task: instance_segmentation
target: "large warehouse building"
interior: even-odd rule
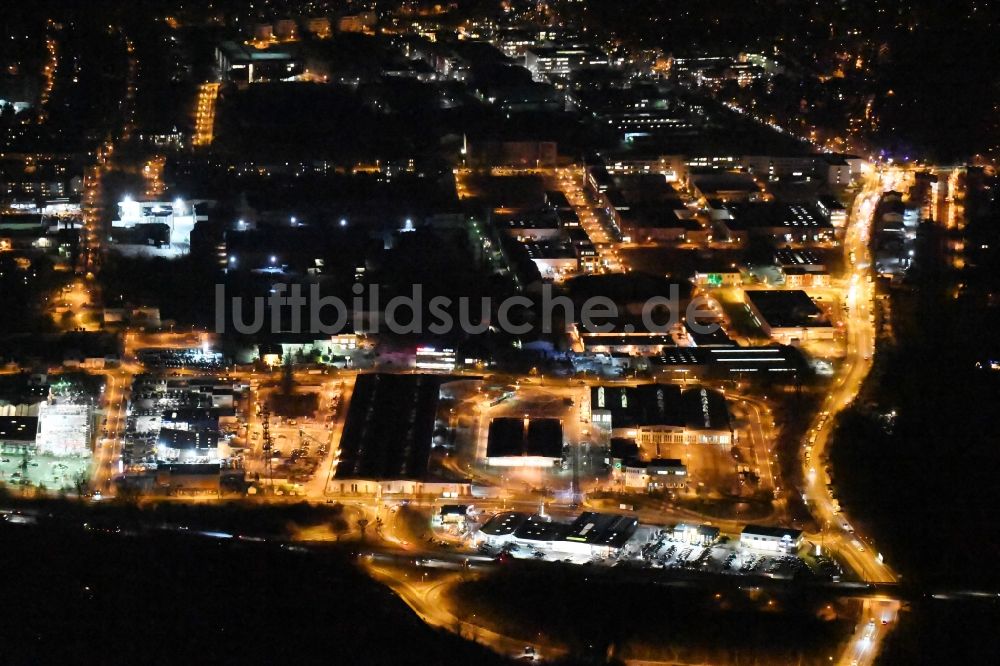
[[[336,465],[330,488],[335,492],[366,495],[387,494],[420,494],[453,497],[470,495],[471,483],[464,479],[454,479],[432,462],[432,441],[442,387],[450,382],[468,379],[442,375],[370,373],[357,376],[340,444],[339,461]]]
[[[726,399],[721,392],[704,388],[681,391],[679,386],[667,384],[649,384],[637,386],[600,386],[591,388],[591,418],[594,425],[611,431],[611,436],[634,439],[641,449],[652,457],[658,458],[665,454],[659,448],[671,444],[710,444],[731,447],[733,440],[733,432]]]
[[[495,418],[490,422],[487,444],[487,464],[493,466],[518,467],[552,467],[560,462],[563,448],[563,431],[561,422],[557,419],[551,418],[532,419],[524,418]]]
[[[815,340],[830,340],[834,338],[835,330],[829,318],[803,290],[745,290],[744,295],[745,304],[763,332],[776,341],[785,344]]]

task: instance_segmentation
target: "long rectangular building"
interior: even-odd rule
[[[610,430],[613,437],[633,438],[641,447],[650,447],[655,457],[660,457],[659,447],[671,444],[715,444],[726,447],[732,444],[733,433],[726,399],[721,392],[704,388],[681,391],[679,386],[667,384],[650,384],[635,386],[600,386],[591,388],[592,422],[597,426]]]
[[[832,340],[836,332],[829,318],[803,290],[744,290],[744,302],[763,332],[774,340],[787,344],[812,340]]]
[[[515,512],[505,512],[493,516],[480,529],[476,539],[498,548],[513,546],[531,551],[551,551],[588,557],[597,556],[605,557],[619,552],[634,535],[638,527],[638,520],[630,516],[592,512],[584,512],[570,523],[555,521],[548,517]]]
[[[358,376],[354,387],[340,444],[340,453],[333,477],[332,491],[348,494],[366,494],[387,493],[467,495],[472,489],[465,479],[451,479],[431,464],[433,432],[442,385],[459,378],[441,375],[369,373]]]

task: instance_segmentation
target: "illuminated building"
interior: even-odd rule
[[[63,403],[45,403],[39,406],[37,449],[37,453],[61,456],[88,456],[92,453],[90,446],[92,430],[91,409],[90,405]]]

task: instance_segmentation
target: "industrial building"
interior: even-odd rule
[[[610,430],[612,437],[622,437],[634,439],[642,451],[652,458],[660,458],[660,448],[673,444],[707,444],[730,447],[733,442],[733,432],[726,399],[721,392],[706,388],[682,390],[677,385],[650,384],[637,386],[600,386],[591,388],[591,420],[595,426]]]
[[[832,340],[836,332],[829,318],[813,301],[804,290],[744,290],[744,301],[746,306],[757,324],[765,334],[778,342],[785,344],[817,340]]]
[[[545,81],[548,76],[566,76],[580,69],[585,69],[608,66],[610,61],[607,55],[595,47],[583,46],[562,47],[558,46],[542,46],[526,49],[524,57],[524,65],[531,73],[533,78],[538,81]]]
[[[547,241],[530,241],[523,244],[528,255],[534,263],[543,277],[553,277],[577,272],[580,267],[580,258],[578,252],[571,244],[558,241],[553,242]]]
[[[796,348],[785,345],[755,347],[677,347],[663,349],[659,355],[651,358],[650,362],[659,374],[669,379],[688,379],[696,377],[705,377],[726,379],[739,378],[751,378],[756,376],[776,378],[784,377],[793,378],[807,369],[807,364],[801,353]]]
[[[339,460],[336,464],[331,485],[335,493],[368,495],[403,493],[457,497],[471,494],[471,482],[448,475],[432,462],[432,441],[442,387],[452,381],[464,381],[469,378],[450,377],[446,375],[366,373],[358,375],[348,409],[340,445]]]
[[[553,418],[525,419],[517,418],[495,418],[490,423],[488,433],[486,461],[488,465],[508,467],[552,467],[560,462],[563,448],[563,431],[561,421]]]
[[[275,45],[266,45],[264,49],[231,41],[225,41],[217,46],[215,52],[216,66],[225,79],[240,84],[249,84],[290,79],[302,71],[303,63],[296,46],[291,44]]]
[[[683,488],[687,483],[687,469],[680,459],[672,459],[656,458],[648,461],[644,461],[637,459],[626,460],[623,464],[624,472],[624,488],[631,490],[636,490],[644,492],[656,492],[666,490]]]
[[[833,243],[836,239],[836,232],[829,219],[811,204],[796,203],[760,202],[756,203],[711,203],[710,215],[723,237],[733,242],[744,243],[752,236],[765,238],[779,245],[792,245],[822,243]]]

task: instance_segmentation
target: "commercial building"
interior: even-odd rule
[[[821,287],[829,287],[831,278],[824,261],[814,252],[810,250],[780,250],[775,253],[775,265],[780,271],[786,287],[800,288]]]
[[[515,531],[529,518],[529,514],[514,512],[505,512],[493,515],[479,530],[478,535],[479,541],[491,546],[499,548],[513,541]]]
[[[802,531],[797,529],[752,525],[747,525],[741,533],[740,544],[741,548],[763,551],[774,553],[791,554],[796,552],[802,544]]]
[[[183,430],[175,428],[161,428],[158,433],[156,445],[157,460],[166,463],[201,464],[214,464],[218,466],[221,461],[220,450],[220,439],[218,431],[202,430]]]
[[[295,44],[275,45],[263,44],[264,48],[242,44],[231,41],[225,41],[216,48],[215,54],[217,68],[225,79],[240,84],[248,84],[282,80],[292,77],[302,70],[302,62]],[[269,41],[268,37],[261,35],[261,41]]]
[[[453,372],[457,364],[457,360],[455,350],[450,348],[439,349],[435,347],[425,346],[420,346],[415,350],[414,364],[415,368],[422,371],[439,372]]]
[[[524,65],[529,70],[536,81],[544,81],[550,76],[562,77],[581,69],[607,67],[610,63],[609,56],[595,47],[587,46],[574,46],[570,47],[552,46],[541,46],[527,49],[524,56]]]
[[[441,506],[439,511],[432,516],[432,523],[437,526],[442,526],[447,527],[452,526],[460,530],[465,528],[468,522],[473,515],[474,506],[465,504],[445,504]]]
[[[222,468],[216,464],[199,464],[170,463],[158,465],[153,480],[155,490],[164,493],[175,495],[206,496],[218,496],[221,490]]]
[[[817,209],[826,217],[833,227],[840,229],[846,226],[848,218],[848,214],[847,210],[841,202],[833,196],[825,195],[818,198],[817,203]]]
[[[726,202],[753,202],[764,199],[764,190],[754,177],[748,174],[736,172],[713,172],[709,173],[692,174],[689,179],[694,195],[698,198],[707,201],[716,199]]]
[[[754,319],[764,333],[773,339],[784,344],[817,340],[830,340],[834,338],[835,330],[826,314],[821,311],[805,291],[799,290],[744,290],[744,302]]]
[[[595,556],[608,557],[618,553],[635,533],[638,523],[637,519],[629,516],[591,512],[584,512],[571,524],[565,538],[565,543],[560,544],[564,550]]]
[[[608,557],[616,555],[635,534],[639,523],[634,517],[592,512],[583,513],[570,523],[558,522],[544,516],[513,512],[504,512],[493,516],[481,527],[477,535],[478,540],[496,548],[513,547],[515,554],[523,547],[527,552],[520,555],[527,555],[535,551],[550,551],[586,557]]]
[[[678,459],[655,458],[648,461],[633,459],[624,462],[624,485],[626,489],[637,490],[645,492],[656,492],[666,490],[683,488],[687,483],[687,467]]]
[[[639,448],[633,439],[622,437],[614,437],[609,439],[609,458],[607,462],[612,466],[614,476],[619,476],[624,473],[625,462],[630,462],[639,458]]]
[[[580,267],[580,257],[575,247],[568,243],[558,241],[554,242],[542,241],[534,242],[530,241],[523,243],[528,255],[537,268],[542,277],[551,278],[577,272]]]
[[[757,347],[721,347],[717,348],[679,347],[665,349],[657,356],[650,359],[652,365],[662,376],[674,379],[688,379],[694,377],[707,377],[725,379],[763,377],[777,378],[786,377],[790,380],[808,369],[802,353],[793,347],[776,345]]]
[[[47,454],[59,456],[89,456],[91,452],[92,422],[91,416],[92,410],[91,405],[66,403],[45,403],[39,406],[38,427],[38,434],[36,442],[36,449],[39,454]]]
[[[591,388],[591,420],[595,426],[610,430],[612,437],[633,438],[648,458],[660,458],[661,449],[673,444],[704,444],[730,446],[734,439],[726,398],[721,392],[706,388],[682,390],[678,386],[665,384],[649,384],[637,386],[600,386]]]
[[[551,467],[559,463],[562,457],[563,441],[562,423],[557,419],[549,418],[534,419],[524,418],[496,418],[491,421],[488,432],[486,461],[488,465],[510,467]]]
[[[696,285],[710,288],[727,287],[737,287],[742,285],[743,279],[743,273],[736,266],[717,270],[706,270],[704,269],[696,271],[693,276],[693,281]]]
[[[709,525],[690,525],[682,523],[676,525],[673,530],[672,535],[675,540],[692,545],[699,546],[709,546],[715,543],[719,538],[721,532],[719,528]]]

